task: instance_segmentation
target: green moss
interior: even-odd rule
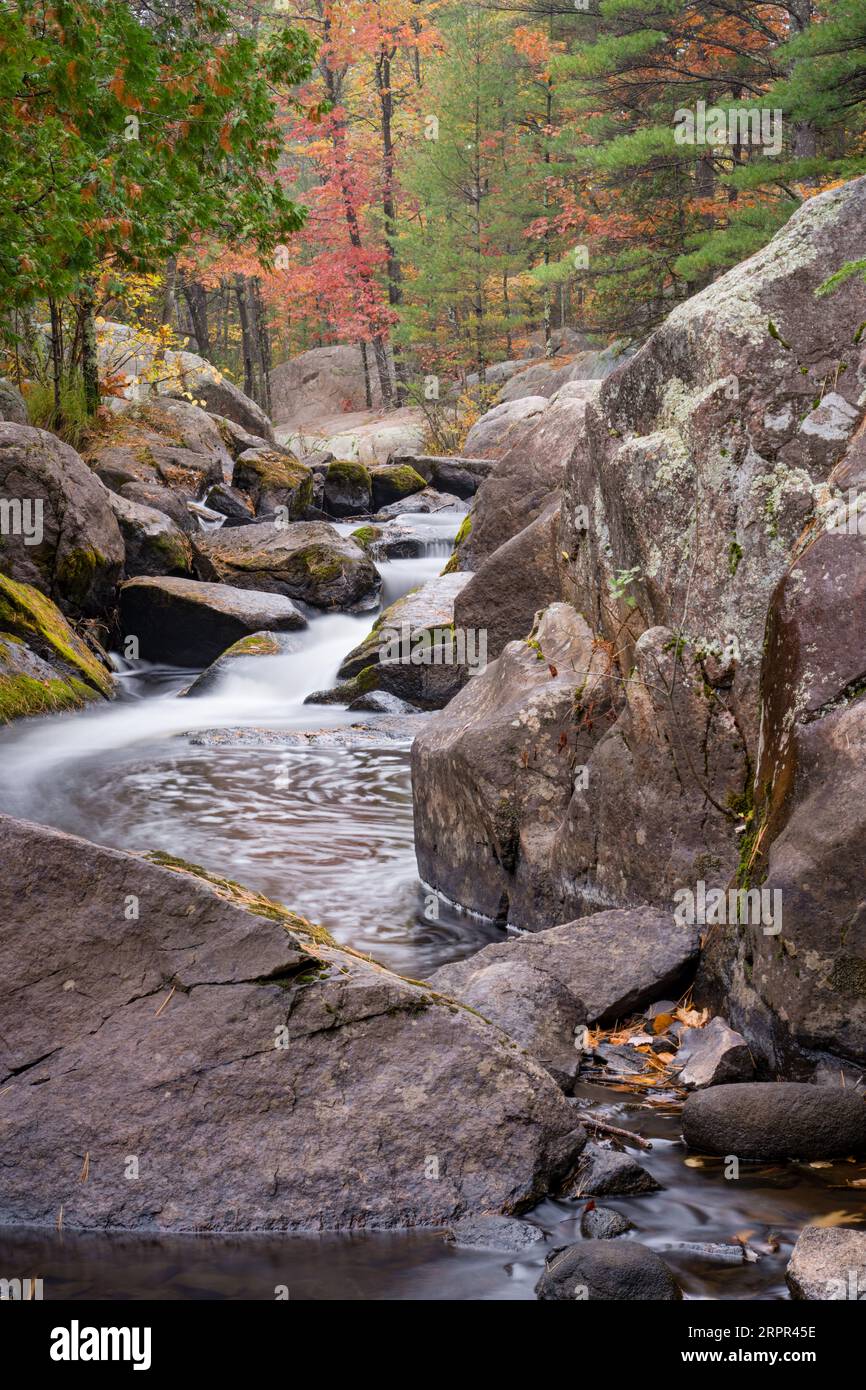
[[[358,528],[352,532],[350,538],[365,550],[369,551],[375,541],[379,538],[380,532],[377,527],[370,525],[366,525]]]
[[[280,646],[276,639],[269,633],[251,634],[232,645],[224,655],[240,656],[255,655],[276,655],[280,653]]]
[[[14,581],[0,573],[0,630],[25,642],[46,661],[61,661],[85,693],[85,698],[93,698],[96,693],[109,697],[114,689],[111,675],[74,632],[57,607],[47,597],[31,586]]]
[[[424,478],[410,465],[393,465],[380,470],[382,476],[386,478],[389,484],[402,496],[408,496],[416,493],[426,488],[427,484]]]
[[[458,571],[459,563],[459,551],[461,546],[471,534],[472,528],[472,519],[471,514],[467,514],[460,527],[455,538],[452,554],[442,572],[442,575]]]
[[[84,546],[67,552],[59,562],[56,569],[56,584],[73,603],[80,606],[85,602],[93,585],[95,575],[99,569],[108,565],[105,557],[92,546]]]
[[[210,885],[218,896],[234,903],[253,915],[280,923],[290,931],[320,945],[331,946],[337,945],[330,933],[324,928],[291,911],[282,904],[246,888],[235,881],[213,874],[201,866],[161,851],[154,851],[143,856],[150,862],[167,869],[203,880]]]
[[[369,471],[366,466],[356,461],[344,461],[334,460],[327,467],[326,481],[332,480],[345,482],[370,490],[372,485]]]
[[[0,674],[0,723],[8,723],[15,719],[80,708],[86,699],[94,697],[92,690],[75,681],[52,680],[43,682],[24,675],[10,675]]]
[[[732,577],[736,575],[741,560],[743,555],[743,549],[735,540],[729,545],[728,560],[729,571]]]

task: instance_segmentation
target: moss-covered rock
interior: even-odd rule
[[[426,480],[410,464],[390,464],[375,469],[372,474],[372,501],[375,509],[392,504],[424,490],[427,485]]]
[[[375,542],[379,539],[381,532],[379,528],[372,525],[364,525],[351,532],[351,539],[353,540],[366,551],[370,552]]]
[[[369,511],[372,504],[372,478],[369,470],[360,462],[335,460],[330,463],[325,474],[323,497],[324,510],[335,518],[359,515]]]
[[[52,602],[31,586],[17,583],[0,574],[0,722],[8,722],[15,718],[80,707],[99,696],[110,698],[113,692],[113,680],[108,670],[78,637]]]
[[[301,519],[313,502],[313,473],[291,454],[274,449],[252,449],[242,453],[236,465],[233,480],[234,486],[252,498],[258,515],[272,513],[279,507],[287,508],[290,521]]]

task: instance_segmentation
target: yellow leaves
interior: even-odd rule
[[[852,1212],[840,1209],[812,1218],[812,1225],[824,1228],[834,1228],[848,1224],[860,1224],[864,1218],[862,1210]]]

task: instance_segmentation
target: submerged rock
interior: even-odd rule
[[[347,1229],[449,1224],[467,1215],[516,1212],[534,1203],[570,1168],[585,1139],[568,1104],[548,1075],[501,1034],[469,1012],[331,942],[326,933],[262,896],[162,855],[160,863],[100,847],[40,826],[0,817],[0,856],[17,871],[0,877],[0,1083],[6,1090],[0,1145],[0,1222],[55,1226],[63,1209],[63,1227],[160,1231]],[[33,951],[34,903],[39,902],[40,951]]]
[[[285,527],[264,523],[214,532],[198,538],[196,548],[196,570],[202,580],[274,593],[301,600],[323,609],[362,609],[374,606],[381,588],[381,577],[364,550],[353,541],[342,537],[329,524],[318,522],[300,522]]]
[[[120,593],[121,619],[124,635],[138,638],[140,658],[196,668],[209,664],[242,638],[256,635],[262,630],[295,631],[306,626],[306,620],[290,600],[277,594],[171,577],[133,579],[122,585]]]
[[[866,1101],[859,1091],[797,1083],[762,1082],[716,1086],[688,1096],[682,1114],[683,1134],[687,1145],[698,1152],[736,1156],[746,1160],[798,1159],[807,1161],[866,1155]]]
[[[682,1294],[671,1271],[661,1258],[650,1248],[633,1241],[585,1241],[554,1252],[547,1258],[544,1273],[536,1286],[537,1298],[543,1301],[642,1301],[646,1300],[671,1301],[680,1299]]]
[[[461,1248],[465,1248],[500,1251],[514,1255],[522,1255],[544,1239],[544,1232],[530,1223],[503,1216],[478,1216],[465,1218],[451,1226],[447,1234],[449,1240]]]
[[[455,601],[470,577],[458,573],[435,578],[406,594],[387,607],[378,618],[368,636],[344,658],[338,670],[339,679],[344,680],[358,675],[368,666],[379,664],[385,644],[395,647],[401,639],[410,657],[413,647],[420,650],[428,634],[436,630],[453,630]]]
[[[786,1279],[793,1298],[814,1301],[865,1300],[866,1296],[866,1232],[861,1229],[807,1226],[799,1236],[787,1267]]]

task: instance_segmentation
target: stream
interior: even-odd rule
[[[0,733],[0,809],[121,849],[168,851],[272,896],[328,928],[339,941],[368,953],[398,972],[418,979],[502,936],[496,927],[440,902],[438,919],[428,920],[414,855],[409,757],[412,721],[303,703],[306,694],[333,686],[340,661],[368,632],[374,617],[331,614],[314,618],[290,655],[250,658],[227,673],[213,693],[184,699],[191,672],[143,666],[121,669],[121,696],[114,704],[18,724]],[[0,1229],[0,1270],[44,1279],[46,1298],[274,1299],[276,1286],[286,1286],[292,1299],[532,1300],[545,1252],[578,1239],[582,1202],[547,1200],[527,1215],[546,1238],[519,1256],[455,1248],[437,1231],[339,1235],[145,1236]],[[577,1088],[578,1104],[598,1107],[613,1124],[639,1131],[653,1141],[652,1151],[635,1154],[664,1187],[650,1195],[597,1199],[631,1218],[637,1238],[660,1250],[690,1298],[786,1299],[784,1272],[794,1240],[806,1223],[853,1224],[866,1219],[866,1190],[847,1185],[866,1176],[866,1165],[743,1165],[737,1182],[724,1179],[724,1162],[688,1157],[680,1139],[676,1098],[585,1084]],[[440,573],[463,514],[456,512],[400,517],[420,544],[417,558],[382,561],[383,606]],[[678,1242],[728,1242],[745,1238],[758,1259],[734,1265],[672,1248]]]

